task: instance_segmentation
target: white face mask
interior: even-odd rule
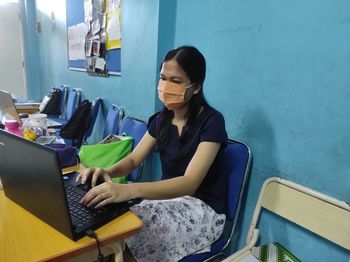
[[[186,99],[185,95],[187,90],[195,84],[192,84],[188,86],[187,87],[182,84],[178,84],[160,79],[159,81],[158,90],[158,94],[159,98],[169,110],[179,109],[180,108],[184,106],[188,100],[192,97],[193,93]]]

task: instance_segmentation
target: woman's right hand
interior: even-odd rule
[[[87,168],[82,165],[81,164],[80,172],[78,176],[76,178],[76,182],[81,182],[79,183],[84,184],[91,179],[91,187],[92,187],[96,186],[97,182],[100,177],[106,182],[108,182],[112,181],[109,174],[103,169],[101,168]]]

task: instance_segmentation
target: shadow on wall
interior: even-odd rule
[[[231,244],[228,248],[227,253],[231,254],[244,246],[246,242],[246,238],[255,207],[262,184],[268,178],[274,176],[281,176],[278,160],[274,127],[267,114],[260,108],[256,108],[254,109],[250,109],[242,113],[238,118],[240,119],[239,126],[237,127],[238,131],[235,132],[238,139],[241,139],[249,145],[251,149],[253,160],[250,174],[247,181],[245,193],[242,200],[241,207],[241,214],[236,226],[236,231],[232,239]]]

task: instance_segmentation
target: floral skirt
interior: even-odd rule
[[[225,215],[216,213],[212,208],[202,201],[196,198],[188,196],[166,200],[145,200],[130,209],[143,220],[144,226],[138,234],[126,239],[126,243],[132,254],[137,261],[150,261],[154,262],[159,261],[163,262],[168,260],[172,262],[177,261],[190,254],[203,252],[209,250],[211,244],[219,238],[223,231],[225,220]]]

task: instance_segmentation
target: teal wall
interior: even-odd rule
[[[265,1],[209,0],[123,0],[123,21],[122,76],[109,78],[91,77],[84,73],[67,70],[67,57],[65,21],[57,21],[53,28],[48,16],[39,11],[35,13],[31,1],[22,0],[22,5],[30,4],[29,9],[23,11],[25,20],[26,57],[29,93],[32,98],[42,97],[52,85],[67,84],[72,87],[81,88],[86,98],[102,97],[106,103],[105,108],[111,103],[123,106],[128,114],[145,120],[161,106],[156,95],[156,87],[160,62],[166,51],[174,46],[189,44],[197,46],[207,58],[208,70],[204,90],[209,103],[224,114],[229,136],[245,141],[251,146],[254,162],[243,205],[243,212],[235,242],[230,248],[231,252],[243,246],[260,187],[265,179],[272,176],[281,176],[350,203],[350,124],[349,117],[350,79],[350,24],[350,1],[316,0],[269,0]],[[348,261],[350,255],[346,251],[269,215],[264,213],[261,226],[262,243],[277,239],[304,261]],[[156,158],[146,169],[152,178],[159,177],[159,163]],[[37,34],[32,30],[35,19],[42,20],[42,33]],[[65,5],[65,0],[55,0],[56,4]]]
[[[33,98],[37,99],[41,97],[41,81],[40,64],[38,44],[38,36],[35,30],[36,14],[35,4],[30,0],[19,0],[20,11],[23,30],[23,37],[24,47],[23,45],[24,52],[25,74],[27,85],[27,94],[29,99]]]
[[[253,168],[248,185],[247,197],[243,207],[243,217],[238,246],[243,246],[260,188],[264,180],[271,176],[280,176],[346,201],[350,203],[350,123],[349,119],[350,107],[350,29],[349,1],[315,0],[294,0],[290,1],[272,0],[265,1],[249,0],[244,1],[228,0],[215,1],[207,0],[177,0],[175,45],[192,44],[200,48],[205,54],[208,64],[208,74],[204,89],[209,102],[224,114],[229,135],[247,142],[251,147],[254,158]],[[261,242],[277,239],[301,257],[302,261],[348,261],[350,254],[339,248],[331,247],[334,252],[324,250],[327,244],[319,240],[309,241],[311,237],[304,237],[305,233],[283,224],[276,230],[271,230],[277,223],[264,222],[261,234],[265,236]],[[313,248],[322,252],[310,253]]]
[[[65,20],[56,19],[55,25],[51,24],[49,14],[37,8],[36,14],[30,13],[26,16],[32,19],[31,23],[24,24],[25,31],[30,32],[26,45],[30,51],[26,54],[32,54],[31,50],[35,50],[33,40],[38,42],[38,53],[37,57],[30,56],[29,61],[36,61],[35,72],[40,72],[40,84],[35,81],[29,83],[29,89],[39,91],[32,94],[31,98],[41,98],[54,85],[66,84],[74,88],[79,88],[83,90],[84,98],[93,99],[97,97],[102,97],[107,105],[114,103],[124,107],[128,114],[146,120],[150,114],[154,112],[155,100],[156,80],[158,72],[156,66],[158,54],[157,42],[159,9],[159,1],[149,0],[142,1],[132,0],[123,2],[122,31],[123,44],[122,53],[122,77],[112,76],[108,78],[89,76],[84,72],[71,71],[67,69],[67,37]],[[60,9],[65,10],[65,0],[47,0]],[[34,25],[35,19],[40,20],[42,30],[40,34],[34,32]],[[31,7],[35,9],[35,1],[28,1]],[[37,6],[43,5],[37,0]],[[35,66],[29,65],[29,70]],[[125,19],[133,16],[134,19]]]

